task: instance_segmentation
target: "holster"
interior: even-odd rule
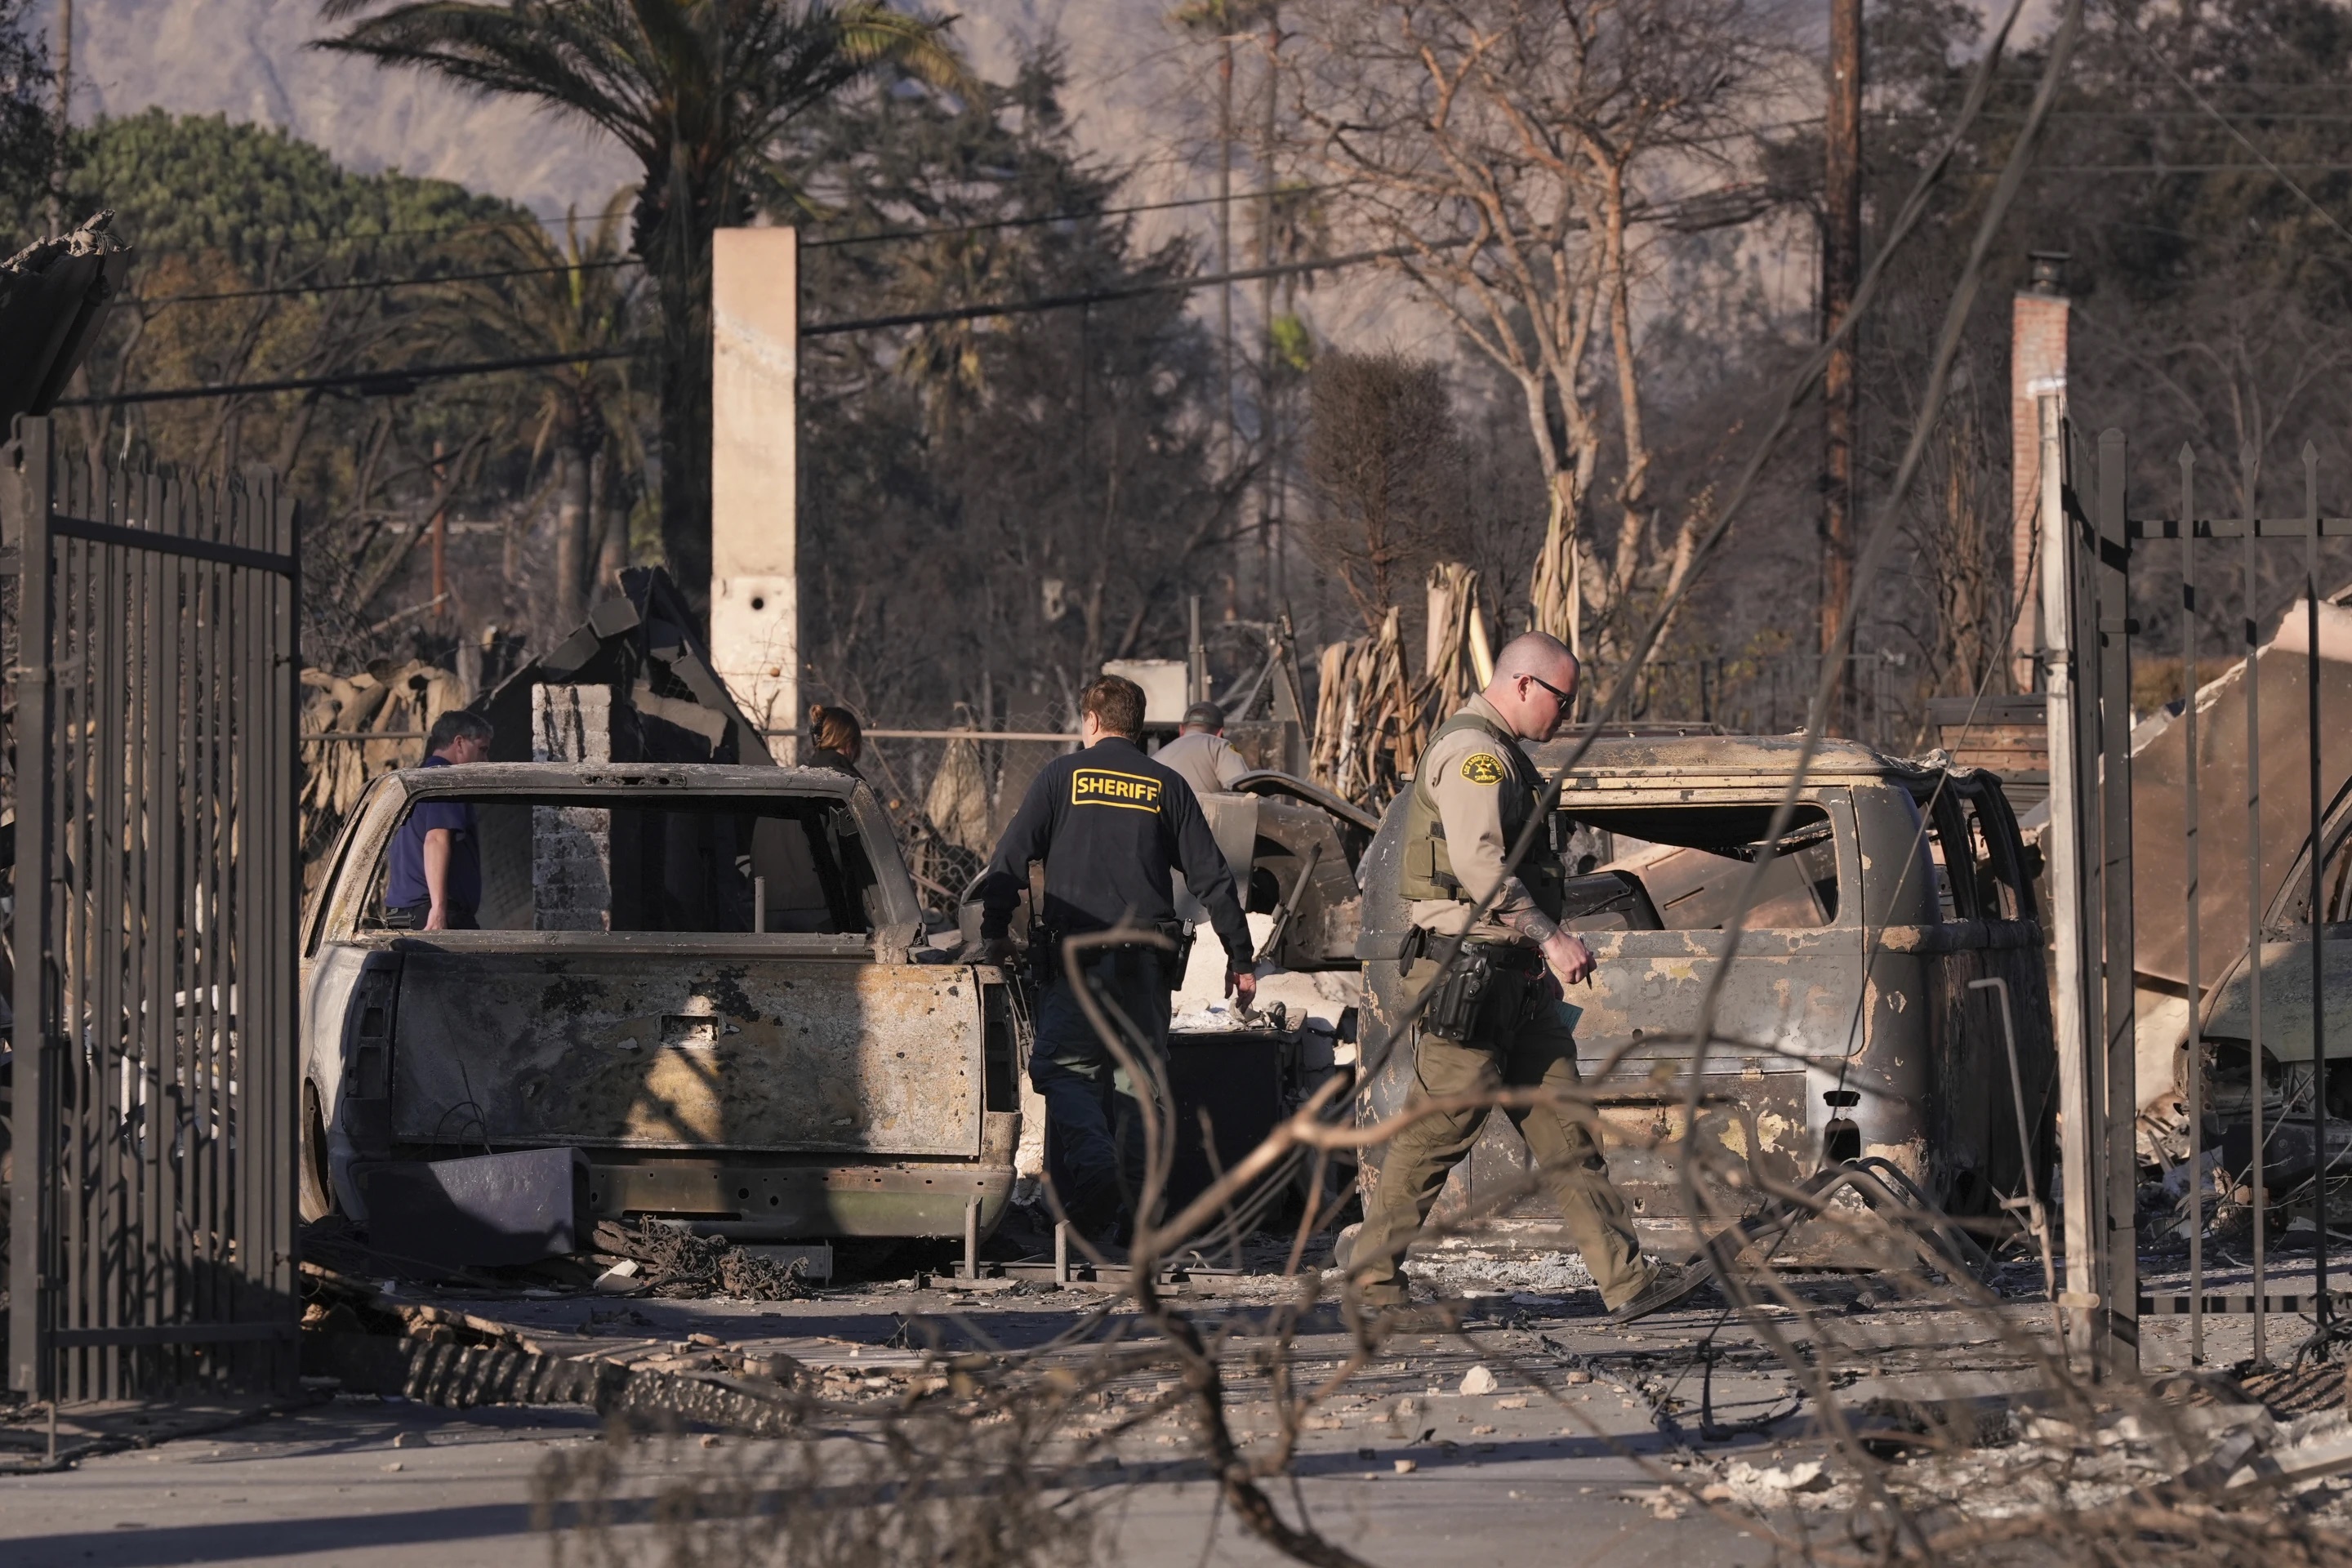
[[[1467,942],[1422,1015],[1426,1033],[1467,1044],[1485,1037],[1515,1035],[1545,998],[1542,990],[1543,965],[1539,955],[1512,944]],[[1439,945],[1423,942],[1424,953]]]
[[[1155,930],[1174,942],[1173,950],[1158,950],[1163,967],[1163,974],[1171,990],[1181,987],[1196,938],[1193,929],[1178,921],[1157,922]]]
[[[1488,957],[1475,944],[1467,945],[1443,979],[1423,1013],[1425,1032],[1448,1039],[1467,1042],[1496,974]]]

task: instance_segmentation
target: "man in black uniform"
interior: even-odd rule
[[[1034,861],[1045,863],[1042,924],[1051,939],[1029,1072],[1047,1107],[1058,1195],[1072,1224],[1089,1237],[1108,1232],[1140,1189],[1144,1152],[1138,1098],[1153,1086],[1134,1083],[1099,1039],[1069,986],[1058,950],[1062,939],[1131,923],[1175,937],[1183,930],[1173,913],[1171,871],[1180,869],[1208,913],[1227,956],[1227,991],[1247,1005],[1255,994],[1253,946],[1231,872],[1190,786],[1178,773],[1146,756],[1139,746],[1145,700],[1136,683],[1108,675],[1088,687],[1081,698],[1081,751],[1055,759],[1037,774],[981,880],[982,954],[1000,963],[1009,952],[1009,921]],[[1084,975],[1108,1012],[1124,1016],[1151,1049],[1164,1058],[1178,956],[1140,945],[1099,950],[1086,960]]]

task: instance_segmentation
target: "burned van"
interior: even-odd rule
[[[1851,742],[1822,744],[1795,794],[1795,811],[1776,840],[1772,821],[1796,772],[1801,739],[1710,736],[1598,740],[1570,772],[1548,826],[1570,872],[1568,920],[1599,961],[1590,982],[1569,992],[1587,1086],[1596,1096],[1610,1166],[1649,1243],[1674,1253],[1693,1241],[1680,1156],[1695,1139],[1704,1146],[1707,1208],[1737,1216],[1840,1162],[1885,1159],[1954,1215],[1990,1215],[2024,1190],[2026,1169],[2048,1172],[2057,1079],[2041,935],[2026,852],[1998,781],[1988,773],[1894,759]],[[1399,888],[1404,800],[1399,799],[1364,858],[1361,943],[1367,975],[1360,1120],[1400,1110],[1413,1085],[1412,1037],[1395,1038],[1407,923]],[[1503,1226],[1550,1224],[1540,1198],[1497,1199],[1527,1190],[1529,1154],[1505,1116],[1496,1115],[1441,1198],[1440,1214],[1495,1208]],[[1721,985],[1713,1040],[1702,1055],[1695,1039],[1703,997],[1717,976],[1743,883],[1768,849],[1771,858]],[[1529,752],[1548,773],[1568,759],[1564,740]],[[1685,1126],[1693,1064],[1702,1074],[1696,1127]],[[2004,1006],[2018,1047],[2014,1079],[2004,1037]],[[1363,1180],[1378,1182],[1376,1151]]]

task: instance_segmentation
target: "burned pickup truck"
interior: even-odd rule
[[[374,1175],[458,1157],[528,1150],[576,1150],[593,1215],[671,1216],[740,1240],[960,1236],[975,1201],[982,1230],[993,1227],[1013,1187],[1019,1128],[1014,1012],[1000,971],[954,963],[924,942],[922,914],[883,813],[863,784],[835,772],[762,766],[636,763],[480,763],[389,773],[372,785],[348,826],[303,936],[300,1196],[306,1218],[339,1212],[366,1225]],[[483,883],[478,931],[391,931],[383,920],[387,852],[403,821],[422,802],[470,802],[479,820]]]
[[[2025,1191],[2026,1170],[2048,1171],[2055,1097],[2054,1053],[2033,890],[2015,818],[1991,774],[1896,761],[1853,742],[1826,742],[1810,768],[1788,830],[1770,843],[1771,821],[1794,771],[1797,737],[1599,740],[1566,779],[1549,830],[1570,872],[1568,919],[1599,960],[1589,987],[1570,993],[1588,1088],[1596,1094],[1610,1167],[1650,1242],[1673,1251],[1693,1242],[1679,1158],[1694,1138],[1706,1149],[1708,1208],[1738,1216],[1759,1210],[1767,1185],[1786,1190],[1843,1161],[1885,1160],[1948,1214],[1987,1215]],[[1402,1009],[1401,798],[1365,858],[1362,952],[1368,962],[1360,1120],[1391,1114],[1413,1085],[1412,1051],[1390,1048]],[[1492,1116],[1471,1158],[1457,1165],[1438,1212],[1498,1213],[1502,1223],[1551,1223],[1540,1200],[1522,1200],[1530,1156],[1505,1117]],[[1773,855],[1722,992],[1714,1043],[1706,1054],[1696,1128],[1684,1124],[1695,1031],[1744,879],[1768,847]],[[2004,981],[2020,1068],[2011,1080],[1999,988],[1970,988],[1988,977]],[[1549,772],[1568,756],[1564,741],[1529,752]],[[2020,1100],[2032,1148],[2020,1149]]]

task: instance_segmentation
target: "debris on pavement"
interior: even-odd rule
[[[595,1282],[598,1290],[626,1289],[621,1281],[641,1282],[648,1294],[659,1297],[721,1296],[765,1301],[809,1300],[813,1294],[797,1263],[784,1264],[740,1247],[726,1237],[696,1236],[684,1229],[641,1218],[632,1226],[600,1220],[593,1229],[593,1245],[600,1253],[615,1257],[615,1265]],[[627,1275],[619,1274],[621,1262],[637,1265]]]

